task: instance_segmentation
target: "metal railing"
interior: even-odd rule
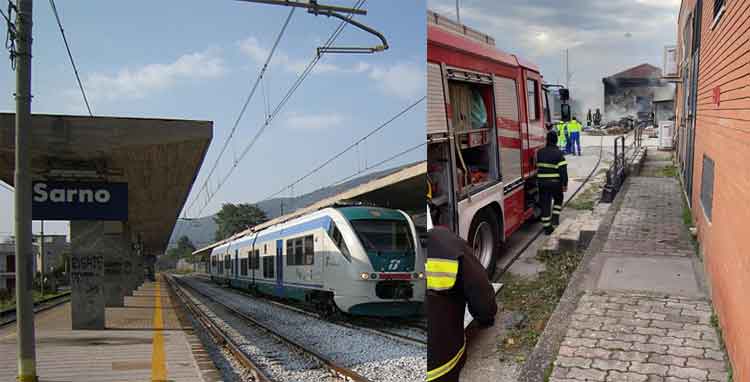
[[[602,194],[601,201],[607,203],[611,203],[623,185],[625,180],[629,174],[629,161],[637,155],[642,145],[643,128],[640,126],[635,126],[631,135],[622,135],[615,138],[614,145],[614,159],[612,164],[606,174],[606,183],[603,189]],[[631,136],[632,141],[626,146],[626,139]]]

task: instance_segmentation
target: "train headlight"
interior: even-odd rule
[[[418,275],[419,280],[420,279],[424,279],[425,277],[424,273],[420,272]]]
[[[360,275],[361,279],[364,280],[368,280],[370,277],[369,273],[363,272]]]
[[[371,279],[377,279],[378,277],[378,275],[376,273],[372,273],[370,276]]]

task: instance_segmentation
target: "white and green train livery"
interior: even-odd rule
[[[314,305],[317,309],[329,313],[339,310],[349,314],[390,317],[415,315],[421,312],[425,294],[424,259],[413,222],[405,212],[391,209],[356,206],[328,208],[273,226],[224,244],[213,249],[209,265],[212,280],[227,283],[234,287],[253,290],[283,298],[298,300]]]

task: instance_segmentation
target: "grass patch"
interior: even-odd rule
[[[656,172],[655,176],[660,177],[671,177],[675,178],[678,177],[678,169],[675,165],[671,164],[661,168]]]
[[[568,203],[566,207],[571,208],[577,210],[593,210],[597,203],[600,197],[604,184],[600,182],[596,182],[592,181],[591,185],[585,189],[573,199]]]
[[[63,294],[63,292],[49,293],[42,294],[37,290],[33,290],[33,298],[34,302],[49,298],[55,297]],[[8,298],[0,299],[0,310],[4,310],[11,309],[15,307],[15,294]]]
[[[520,363],[524,361],[529,353],[534,347],[567,287],[569,281],[573,273],[577,268],[583,256],[583,252],[573,252],[557,255],[550,255],[538,256],[538,260],[545,264],[545,270],[538,274],[536,278],[528,278],[515,275],[509,272],[504,275],[499,281],[505,285],[500,292],[499,299],[502,303],[502,310],[523,313],[526,318],[518,327],[510,329],[500,345],[500,352],[503,361],[513,360]]]
[[[722,351],[726,354],[726,348],[724,340],[721,326],[719,321],[718,316],[714,310],[711,316],[711,324],[715,329],[717,331],[718,337]],[[731,362],[728,360],[726,361],[727,367],[728,378],[727,382],[733,382],[733,371]]]
[[[577,210],[593,210],[599,200],[606,181],[604,177],[608,170],[607,168],[601,168],[597,173],[593,175],[590,181],[591,182],[590,186],[585,189],[573,199],[568,202],[567,207]]]

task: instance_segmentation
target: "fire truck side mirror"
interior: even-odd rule
[[[566,122],[567,122],[571,120],[571,112],[570,105],[568,104],[562,104],[561,107],[561,119]]]
[[[569,100],[570,98],[569,89],[564,88],[560,88],[559,91],[560,100],[564,102]]]

